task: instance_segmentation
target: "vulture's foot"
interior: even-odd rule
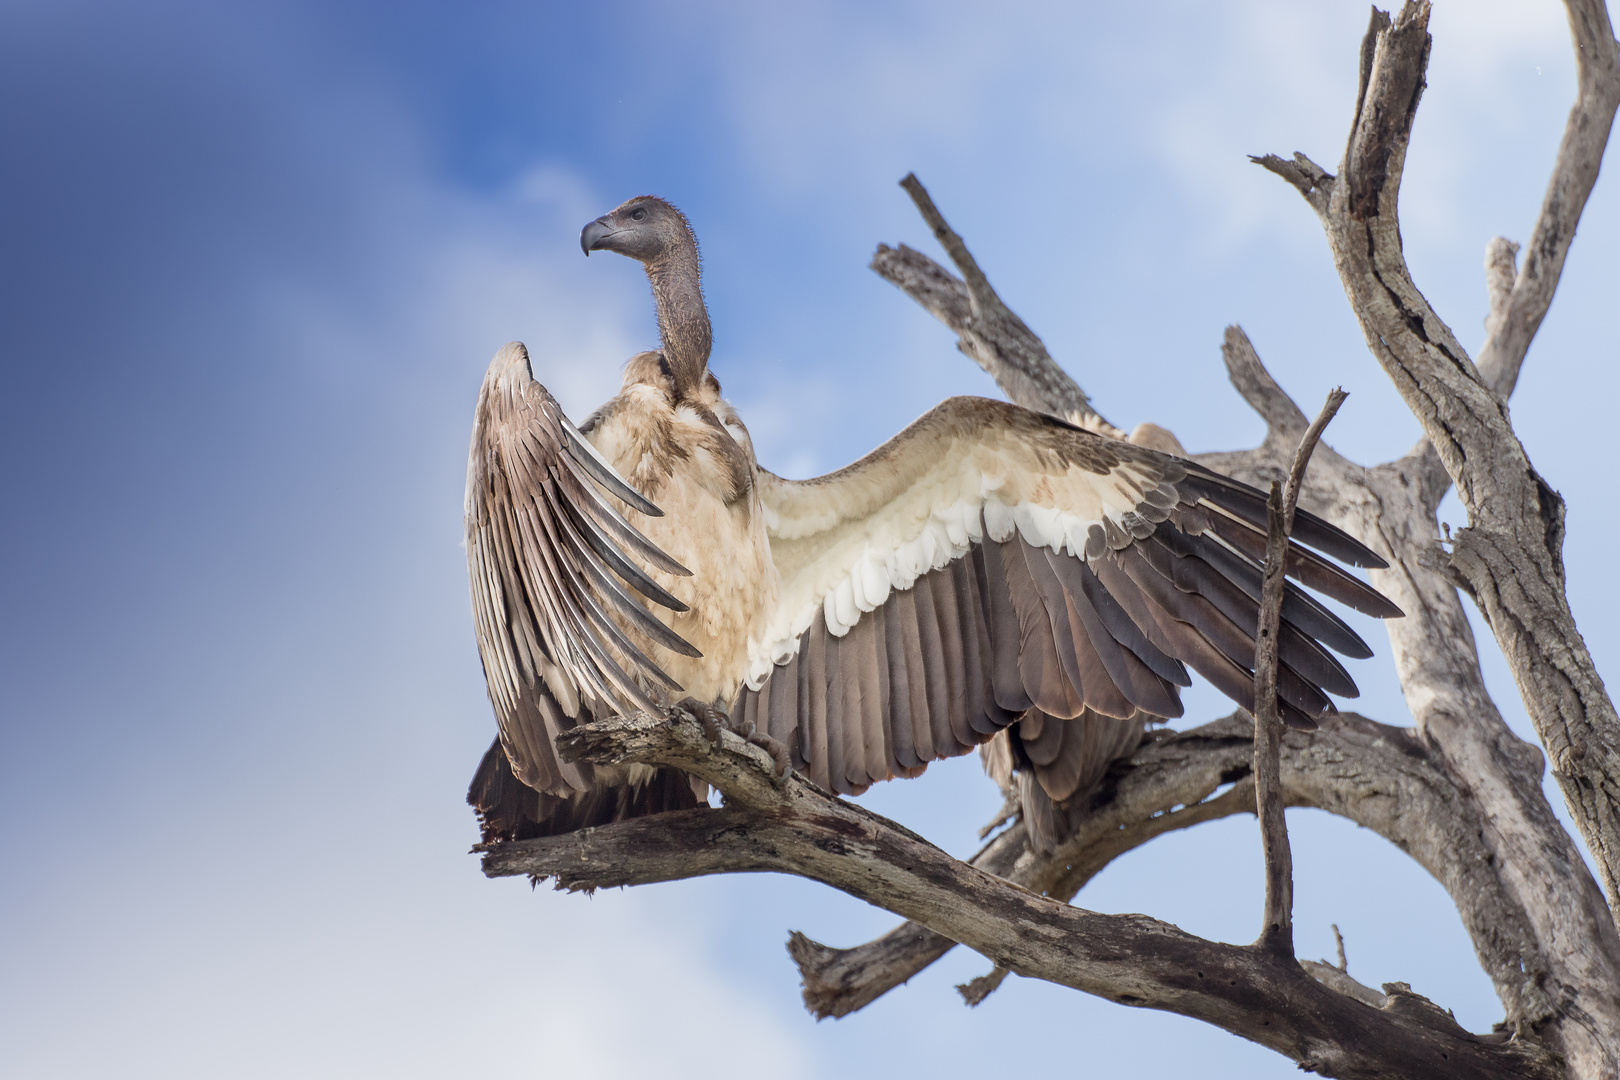
[[[706,737],[717,750],[721,744],[722,730],[728,728],[736,730],[729,716],[725,711],[710,703],[687,697],[678,702],[674,708],[687,713],[700,722]]]
[[[781,741],[767,734],[756,731],[751,731],[743,736],[749,743],[762,749],[771,756],[775,765],[773,780],[779,788],[784,786],[792,772],[791,758],[788,747]]]
[[[676,708],[687,712],[700,722],[708,739],[717,749],[720,745],[723,730],[729,730],[749,743],[762,749],[774,759],[775,771],[772,777],[779,786],[784,785],[792,771],[791,756],[787,747],[783,742],[757,730],[752,721],[735,719],[724,710],[712,704],[688,697],[677,703]]]

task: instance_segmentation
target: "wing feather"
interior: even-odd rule
[[[654,707],[648,689],[677,690],[673,681],[627,632],[629,627],[664,648],[694,656],[692,647],[657,621],[619,582],[626,581],[653,600],[671,600],[620,547],[669,572],[680,573],[679,565],[644,538],[597,490],[597,486],[649,515],[660,512],[624,482],[580,435],[545,388],[533,380],[524,346],[514,342],[495,355],[480,391],[469,455],[466,516],[469,575],[477,640],[504,749],[516,780],[558,798],[584,791],[593,782],[590,767],[562,763],[553,751],[556,735],[574,725],[582,708],[598,714]]]
[[[1060,800],[1101,776],[1107,755],[1135,745],[1147,717],[1178,716],[1190,667],[1244,706],[1252,706],[1265,496],[1192,462],[1081,430],[1058,420],[983,399],[951,399],[860,462],[816,480],[794,483],[761,471],[758,480],[780,581],[779,600],[750,644],[744,694],[767,694],[759,707],[773,732],[792,729],[811,776],[846,794],[966,750],[1017,723],[1025,756]],[[1328,649],[1357,658],[1371,652],[1351,627],[1292,582],[1285,591],[1278,698],[1286,720],[1301,727],[1333,709],[1328,693],[1352,696],[1355,682]],[[1299,545],[1291,546],[1286,567],[1295,580],[1364,612],[1393,617],[1395,605],[1328,559],[1371,568],[1384,565],[1374,552],[1321,519],[1301,513],[1295,526]],[[767,688],[776,679],[799,681],[797,698]]]
[[[950,668],[957,657],[947,653],[936,609],[932,587],[926,584],[911,591],[916,600],[915,615],[922,662],[922,687],[927,703],[928,726],[918,735],[930,744],[941,741],[948,745],[955,740],[951,731]],[[931,573],[926,581],[935,578]]]
[[[932,753],[933,737],[924,680],[924,664],[917,622],[917,589],[895,594],[884,608],[887,652],[890,658],[889,668],[891,721],[896,733],[897,759],[904,768],[918,766],[938,755]]]
[[[967,655],[956,591],[952,588],[953,576],[943,571],[925,576],[918,587],[919,597],[926,596],[929,602],[930,614],[938,633],[938,658],[944,670],[944,707],[940,712],[931,714],[925,753],[920,746],[918,755],[930,760],[963,752],[972,745],[967,715],[969,705],[967,664],[971,661]]]

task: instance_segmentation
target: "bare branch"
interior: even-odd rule
[[[1101,915],[1042,897],[952,858],[899,826],[793,777],[778,789],[765,756],[728,733],[720,750],[710,747],[696,722],[641,716],[583,725],[569,752],[598,763],[675,763],[719,786],[733,806],[641,818],[559,837],[509,842],[485,854],[486,873],[560,878],[561,887],[581,889],[714,872],[774,870],[812,878],[907,917],[971,948],[1012,972],[1065,985],[1125,1004],[1161,1009],[1202,1019],[1288,1055],[1307,1069],[1335,1077],[1487,1078],[1556,1075],[1550,1060],[1521,1042],[1501,1047],[1452,1029],[1423,1014],[1371,1008],[1322,985],[1293,963],[1251,948],[1209,942],[1142,915]],[[686,870],[658,853],[682,847],[700,869]]]
[[[1499,336],[1507,319],[1517,271],[1517,256],[1521,246],[1503,237],[1494,237],[1487,245],[1484,266],[1489,309],[1485,322],[1488,339]]]
[[[915,976],[956,946],[956,942],[908,920],[878,939],[850,949],[833,948],[815,941],[799,931],[791,931],[787,948],[801,975],[802,997],[806,1010],[818,1019],[842,1017],[858,1010]]]
[[[1460,345],[1413,284],[1401,252],[1397,212],[1400,175],[1428,52],[1427,3],[1409,3],[1393,25],[1377,16],[1364,44],[1362,91],[1342,170],[1326,204],[1312,198],[1368,345],[1424,426],[1430,444],[1385,467],[1340,476],[1341,495],[1363,487],[1373,502],[1356,495],[1341,503],[1353,531],[1400,560],[1388,571],[1373,573],[1374,582],[1409,613],[1388,625],[1404,690],[1421,731],[1474,793],[1506,901],[1520,916],[1521,939],[1545,975],[1535,980],[1516,979],[1491,964],[1487,927],[1469,928],[1517,1031],[1538,1030],[1568,1062],[1571,1076],[1609,1076],[1620,1066],[1613,1032],[1620,1031],[1620,936],[1539,790],[1539,756],[1507,732],[1479,677],[1477,656],[1452,586],[1433,569],[1440,564],[1432,512],[1449,478],[1456,481],[1472,525],[1459,534],[1448,574],[1465,579],[1502,646],[1574,813],[1614,898],[1620,854],[1620,726],[1567,607],[1561,566],[1562,502],[1534,472],[1497,396],[1485,386]],[[1444,479],[1435,479],[1434,459],[1444,466]],[[1402,488],[1423,498],[1392,498]]]
[[[1441,549],[1433,509],[1439,495],[1426,487],[1421,456],[1412,454],[1371,470],[1321,447],[1313,458],[1301,496],[1302,504],[1351,532],[1391,561],[1390,570],[1372,572],[1373,583],[1407,613],[1386,623],[1395,665],[1416,725],[1416,741],[1435,755],[1435,765],[1459,786],[1448,834],[1477,840],[1477,854],[1456,851],[1432,861],[1385,823],[1356,815],[1377,802],[1345,806],[1332,782],[1315,788],[1311,805],[1346,814],[1414,853],[1453,896],[1480,960],[1505,1006],[1510,1030],[1541,1033],[1558,1044],[1566,1027],[1593,1052],[1596,1065],[1571,1075],[1605,1076],[1609,1032],[1620,1028],[1613,987],[1620,984],[1620,937],[1571,838],[1560,825],[1542,791],[1543,755],[1511,732],[1485,688],[1472,632],[1453,584],[1434,568]],[[1199,462],[1258,486],[1281,476],[1288,463],[1277,439],[1253,451],[1197,455]]]
[[[819,1019],[848,1015],[910,979],[957,945],[954,941],[908,921],[876,940],[851,949],[830,948],[794,930],[787,947],[800,972],[805,1008]],[[971,860],[972,865],[1003,878],[1016,881],[1015,867],[1027,849],[1023,825],[1017,824],[1000,834]]]
[[[1548,994],[1583,1001],[1561,969],[1547,958],[1520,900],[1505,888],[1497,872],[1499,858],[1486,841],[1492,830],[1469,795],[1411,731],[1382,725],[1347,712],[1326,719],[1317,733],[1288,732],[1281,751],[1283,793],[1288,806],[1317,806],[1377,832],[1422,864],[1453,896],[1482,963],[1508,1007],[1509,1020],[1527,1031],[1553,1011]],[[1119,762],[1074,835],[1046,857],[1024,856],[1009,871],[992,871],[1032,890],[1067,901],[1116,857],[1172,829],[1257,809],[1251,781],[1253,725],[1246,712],[1184,732],[1159,731],[1130,757]],[[806,1008],[819,1017],[847,1015],[918,973],[952,947],[948,940],[909,924],[867,945],[794,954],[804,979]],[[1544,888],[1564,889],[1557,878],[1548,878]]]
[[[1594,1034],[1620,1028],[1611,987],[1620,984],[1620,939],[1573,845],[1541,793],[1541,753],[1512,734],[1485,689],[1469,624],[1450,580],[1431,568],[1439,551],[1434,509],[1451,480],[1443,468],[1425,471],[1438,457],[1426,439],[1415,453],[1370,471],[1323,447],[1314,455],[1301,497],[1309,508],[1348,529],[1392,561],[1391,570],[1373,572],[1374,583],[1408,613],[1387,623],[1397,668],[1422,741],[1441,754],[1435,765],[1449,775],[1447,811],[1418,821],[1447,823],[1418,844],[1410,841],[1411,821],[1378,820],[1366,810],[1384,805],[1380,797],[1349,800],[1331,779],[1313,785],[1314,802],[1291,793],[1290,799],[1349,815],[1414,853],[1454,897],[1482,964],[1498,990],[1513,1031],[1549,1033],[1558,1044],[1565,1024]],[[1268,438],[1257,450],[1196,456],[1202,463],[1261,487],[1285,474],[1303,417],[1265,369],[1240,330],[1223,349],[1234,384],[1267,421]],[[843,1015],[910,977],[950,948],[944,940],[924,937],[927,948],[883,949],[884,942],[836,952],[843,994],[815,998],[820,981],[812,966],[802,966],[808,1006],[820,1015]],[[1094,851],[1077,853],[1069,880],[1051,887],[1051,895],[1069,898],[1106,859]],[[1324,192],[1336,181],[1300,155],[1295,158]],[[966,288],[940,268],[938,278],[954,283],[965,310]],[[1576,1032],[1577,1040],[1594,1047],[1613,1040]],[[1460,835],[1473,855],[1448,847]],[[918,254],[919,265],[936,265]]]
[[[905,291],[959,335],[958,348],[990,374],[1011,400],[1026,407],[1062,417],[1089,429],[1123,439],[1125,433],[1107,422],[1095,410],[1078,384],[1053,360],[1038,336],[1002,301],[958,234],[952,230],[915,174],[908,174],[901,182],[934,235],[964,277],[959,280],[924,255],[903,245],[897,250],[880,244],[870,267]]]
[[[870,268],[906,293],[955,333],[962,336],[968,332],[973,315],[968,289],[963,282],[926,255],[902,243],[897,249],[880,243],[873,257]],[[1041,398],[1042,411],[1050,411],[1060,402]],[[1069,378],[1068,374],[1059,370],[1064,378]]]
[[[1251,156],[1251,161],[1280,176],[1296,187],[1307,201],[1320,212],[1325,212],[1336,178],[1301,153],[1296,152],[1291,160],[1285,160],[1275,155]]]
[[[1306,960],[1301,962],[1303,968],[1314,978],[1337,991],[1372,1007],[1382,1009],[1389,1003],[1386,995],[1365,986],[1349,976],[1342,970],[1324,962]]]
[[[1294,955],[1292,916],[1292,865],[1280,778],[1280,749],[1284,726],[1278,708],[1277,691],[1279,656],[1278,637],[1284,593],[1286,555],[1300,488],[1310,458],[1324,430],[1348,395],[1341,388],[1331,391],[1321,412],[1305,432],[1296,451],[1285,486],[1273,481],[1268,502],[1268,541],[1256,640],[1253,774],[1265,868],[1264,920],[1257,947],[1290,960]]]
[[[1477,360],[1481,375],[1489,389],[1506,398],[1512,391],[1529,347],[1551,305],[1576,228],[1595,183],[1620,99],[1620,59],[1610,18],[1603,0],[1564,0],[1575,49],[1577,93],[1537,221],[1532,232],[1522,268],[1518,273],[1501,318],[1494,324]]]
[[[1226,328],[1222,348],[1222,352],[1230,380],[1243,398],[1267,422],[1268,441],[1275,435],[1293,442],[1308,425],[1306,416],[1260,361],[1252,343],[1240,325],[1233,324]]]
[[[1001,985],[1008,973],[1006,968],[997,966],[988,974],[974,978],[967,983],[958,985],[956,988],[968,1006],[975,1007],[980,1004]]]

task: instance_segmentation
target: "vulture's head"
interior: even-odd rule
[[[696,240],[684,215],[670,203],[655,196],[640,196],[629,200],[619,207],[586,225],[581,232],[581,247],[587,256],[593,251],[613,251],[648,264],[685,247],[696,253]]]

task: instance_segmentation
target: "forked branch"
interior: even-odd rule
[[[716,873],[772,870],[814,879],[889,910],[975,950],[1011,972],[1064,985],[1124,1004],[1160,1009],[1198,1018],[1289,1055],[1304,1068],[1334,1077],[1487,1078],[1556,1076],[1550,1060],[1530,1046],[1478,1038],[1443,1021],[1440,1010],[1376,1009],[1318,983],[1293,961],[1248,947],[1209,942],[1144,915],[1100,915],[1047,898],[958,861],[899,825],[827,793],[797,775],[778,788],[766,755],[726,732],[720,748],[711,747],[698,724],[677,713],[677,720],[645,715],[584,725],[558,741],[563,755],[601,765],[654,764],[680,767],[720,788],[728,806],[632,820],[560,837],[502,843],[484,855],[486,874],[557,878],[560,888],[587,889]]]

